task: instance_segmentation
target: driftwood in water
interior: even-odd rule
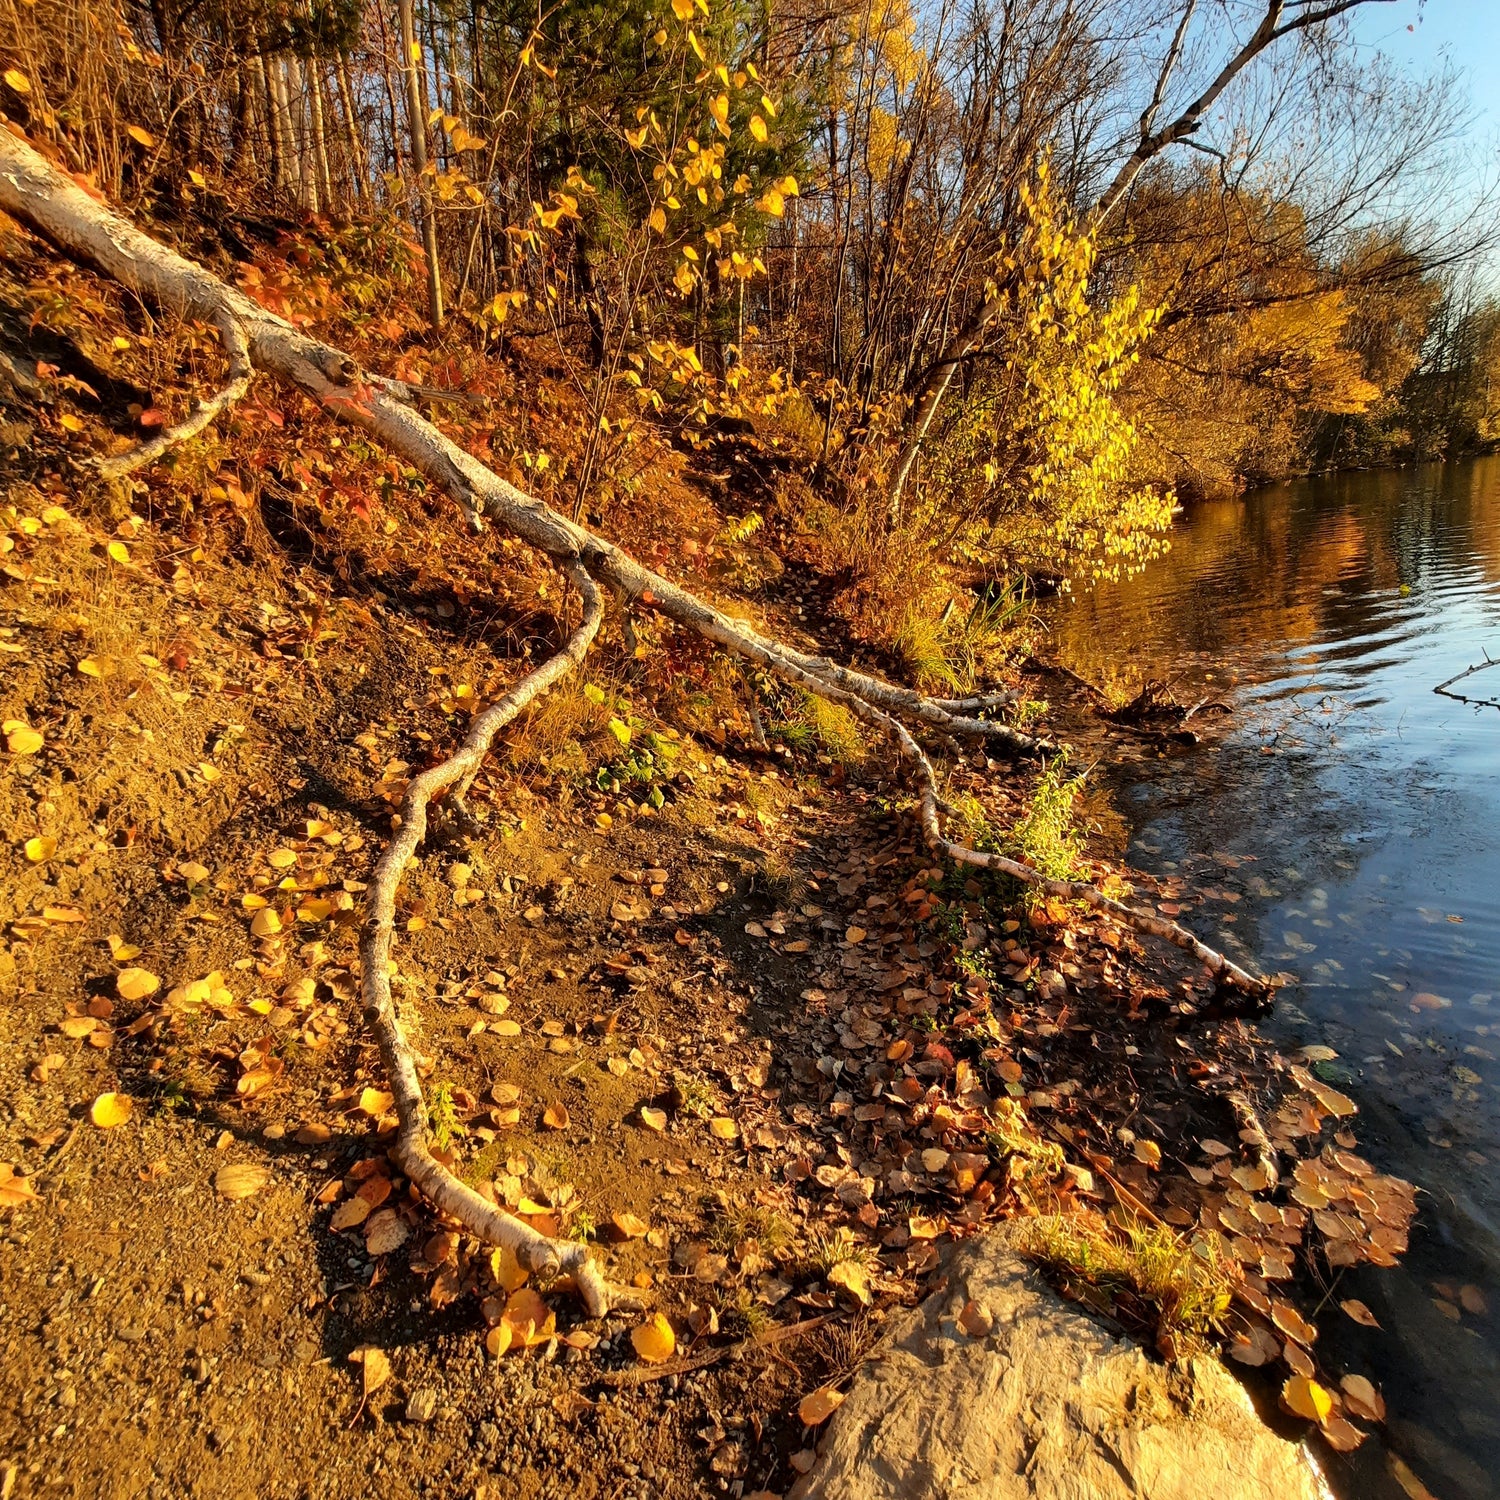
[[[1500,697],[1476,698],[1465,694],[1448,691],[1452,685],[1486,669],[1500,665],[1500,659],[1491,659],[1486,652],[1484,661],[1469,667],[1433,688],[1435,693],[1472,706],[1486,706],[1500,709]]]

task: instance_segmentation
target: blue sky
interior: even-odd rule
[[[1415,0],[1395,0],[1391,3],[1362,5],[1354,13],[1354,30],[1361,42],[1375,46],[1420,74],[1429,72],[1447,59],[1464,73],[1470,97],[1482,113],[1475,126],[1480,137],[1500,131],[1500,0],[1429,0],[1422,6]]]

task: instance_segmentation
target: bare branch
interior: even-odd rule
[[[95,467],[107,477],[118,478],[147,466],[169,450],[199,434],[216,418],[243,399],[253,378],[249,347],[242,329],[233,314],[226,310],[214,319],[229,359],[229,379],[222,389],[206,401],[199,400],[193,414],[150,440],[123,454],[95,459]]]

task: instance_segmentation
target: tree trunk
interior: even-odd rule
[[[351,187],[357,200],[368,202],[371,196],[367,165],[361,142],[352,89],[348,72],[347,54],[340,53],[337,60],[336,77],[344,119],[349,163],[348,170]]]
[[[323,91],[323,68],[318,55],[315,51],[306,61],[304,68],[308,83],[315,165],[325,211],[331,212],[334,207],[334,196],[326,130]]]
[[[444,319],[443,293],[436,224],[428,172],[427,135],[427,112],[423,96],[425,92],[425,69],[415,34],[412,0],[398,0],[398,7],[412,151],[417,183],[420,225],[428,276],[430,322],[435,332],[440,330]]]

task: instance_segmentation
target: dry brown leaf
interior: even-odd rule
[[[60,1033],[70,1039],[81,1039],[87,1037],[99,1026],[98,1019],[88,1016],[74,1016],[64,1018],[59,1024]]]
[[[1487,1299],[1479,1287],[1472,1284],[1464,1284],[1459,1291],[1458,1300],[1464,1310],[1475,1316],[1486,1316],[1489,1310]]]
[[[267,938],[279,934],[282,929],[282,923],[279,915],[273,907],[268,906],[256,912],[251,922],[250,927],[251,934],[258,938]]]
[[[740,1131],[737,1122],[729,1117],[715,1117],[709,1121],[710,1132],[715,1138],[727,1141],[732,1141],[739,1138]]]
[[[547,1128],[555,1130],[566,1130],[571,1123],[569,1114],[565,1104],[560,1101],[555,1101],[547,1106],[543,1113],[542,1122]]]
[[[611,1221],[617,1233],[624,1239],[633,1239],[642,1237],[647,1234],[649,1227],[647,1223],[629,1212],[622,1212],[614,1215]]]
[[[957,1319],[957,1326],[970,1338],[982,1338],[990,1333],[994,1325],[993,1315],[981,1304],[971,1299],[966,1302]]]
[[[372,1207],[368,1200],[357,1195],[343,1202],[335,1211],[330,1221],[330,1227],[335,1231],[341,1231],[364,1223],[371,1213]]]
[[[12,1164],[0,1162],[0,1208],[14,1208],[40,1201],[39,1195],[32,1189],[28,1178],[16,1175]]]
[[[633,1330],[631,1336],[632,1344],[639,1358],[647,1363],[661,1363],[671,1358],[676,1348],[676,1337],[671,1325],[663,1313],[657,1312]]]
[[[372,1256],[384,1255],[398,1249],[409,1237],[409,1229],[401,1220],[394,1209],[384,1208],[374,1213],[366,1223],[366,1251]]]
[[[1378,1391],[1367,1378],[1354,1374],[1345,1374],[1340,1382],[1347,1406],[1355,1415],[1377,1422],[1384,1421],[1386,1409],[1384,1402]]]
[[[847,1397],[831,1386],[823,1386],[803,1397],[798,1406],[798,1417],[805,1426],[818,1426],[828,1419]]]
[[[1368,1306],[1361,1301],[1350,1298],[1339,1303],[1342,1310],[1355,1321],[1365,1326],[1377,1329],[1381,1327],[1378,1320]]]
[[[253,1164],[227,1164],[215,1175],[214,1186],[220,1195],[232,1201],[248,1198],[265,1187],[270,1180],[270,1171],[264,1166]]]
[[[1321,1430],[1325,1438],[1337,1452],[1349,1452],[1360,1446],[1368,1435],[1340,1416],[1332,1416],[1321,1424]]]
[[[638,1112],[643,1125],[652,1131],[661,1132],[665,1130],[668,1118],[663,1110],[642,1106]]]
[[[362,1364],[362,1392],[366,1399],[389,1382],[391,1375],[390,1361],[384,1351],[374,1346],[362,1346],[351,1353],[349,1361]]]

